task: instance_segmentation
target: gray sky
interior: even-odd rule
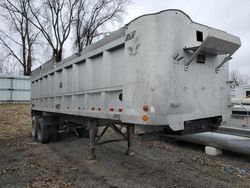
[[[156,12],[166,9],[179,9],[183,11],[189,15],[193,21],[204,24],[208,26],[223,30],[229,33],[237,36],[241,38],[242,45],[240,49],[233,55],[233,58],[230,62],[230,69],[239,69],[241,72],[250,74],[250,0],[132,0],[131,4],[128,8],[124,23],[127,23],[131,20],[141,15],[149,13]]]

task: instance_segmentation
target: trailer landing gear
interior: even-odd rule
[[[91,153],[90,157],[90,160],[96,160],[95,147],[95,140],[97,129],[97,123],[96,121],[92,121],[90,125],[90,130],[89,128],[90,134],[89,133],[90,137],[90,155]]]
[[[96,145],[98,145],[110,142],[125,140],[127,140],[127,148],[128,146],[126,153],[129,156],[133,156],[134,154],[132,147],[133,131],[133,125],[127,125],[127,134],[124,134],[115,124],[111,124],[105,125],[104,129],[102,131],[99,135],[97,135],[97,131],[98,125],[97,121],[91,121],[89,129],[90,133],[90,160],[92,161],[96,161],[96,154],[95,149]],[[110,140],[108,141],[100,142],[101,139],[108,129],[109,128],[111,128],[117,133],[123,137],[123,139]]]
[[[133,156],[134,154],[133,149],[132,151],[132,146],[133,132],[133,127],[129,125],[127,125],[127,142],[128,148],[126,154],[129,156]]]

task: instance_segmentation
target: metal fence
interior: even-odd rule
[[[11,102],[29,102],[30,100],[30,77],[28,76],[14,76],[4,75],[0,75],[0,103]]]

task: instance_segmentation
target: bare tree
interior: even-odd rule
[[[43,0],[39,1],[27,0],[0,0],[2,7],[7,10],[9,15],[5,18],[11,19],[13,27],[18,31],[22,41],[16,41],[14,36],[2,31],[2,36],[0,39],[1,44],[5,47],[16,60],[23,65],[24,69],[25,75],[29,75],[30,73],[32,62],[32,48],[38,35],[33,36],[30,29],[32,25],[33,30],[39,31],[47,43],[51,48],[54,60],[58,62],[62,60],[63,50],[65,43],[69,37],[72,29],[71,29],[74,23],[76,34],[74,40],[79,52],[81,52],[84,46],[91,44],[94,38],[104,34],[102,31],[104,25],[109,21],[114,21],[112,22],[120,21],[126,5],[128,4],[129,0],[52,0]],[[9,42],[11,42],[16,46],[23,47],[21,57],[15,50],[18,48],[12,48]]]
[[[232,70],[230,73],[231,80],[234,82],[231,84],[232,89],[233,88],[234,88],[238,86],[245,85],[247,85],[249,83],[250,77],[248,74],[244,74],[240,72],[238,71],[240,70]]]
[[[16,61],[22,65],[23,69],[23,75],[29,75],[31,74],[33,46],[40,32],[35,31],[30,25],[29,20],[31,20],[30,10],[28,5],[30,0],[0,0],[0,6],[4,12],[2,15],[6,20],[8,25],[8,30],[0,30],[0,43],[8,52],[7,56],[13,57]]]
[[[29,3],[29,7],[34,18],[34,20],[29,20],[31,24],[35,26],[42,34],[50,46],[52,50],[54,59],[57,62],[61,61],[63,52],[63,47],[70,34],[72,23],[76,15],[75,11],[78,0],[44,0],[33,3]]]
[[[95,38],[101,35],[105,34],[102,30],[102,26],[104,26],[107,22],[116,21],[121,21],[121,17],[124,13],[125,7],[129,4],[129,0],[79,0],[78,2],[77,11],[77,15],[74,21],[75,31],[74,41],[79,53],[83,50],[84,47],[92,43],[94,38]]]
[[[6,50],[7,51],[1,51],[0,54],[0,73],[10,75],[17,74],[21,74],[19,73],[23,74],[23,70],[22,72],[20,66],[22,65],[18,62],[17,62],[15,58],[13,58],[11,54]]]

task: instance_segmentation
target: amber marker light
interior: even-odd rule
[[[149,120],[149,116],[147,115],[143,115],[142,117],[143,121],[148,121]]]
[[[143,108],[143,109],[146,113],[147,111],[148,113],[149,107],[148,105],[144,105]]]

